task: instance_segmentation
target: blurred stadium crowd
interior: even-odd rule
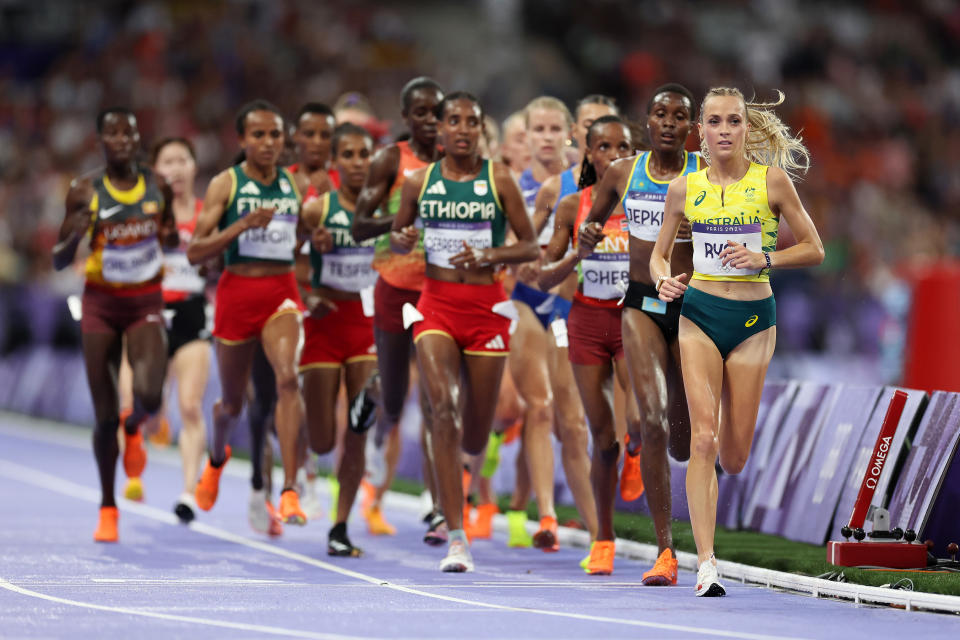
[[[63,214],[64,197],[70,178],[101,163],[93,119],[99,107],[121,104],[136,110],[145,147],[162,135],[188,135],[198,148],[201,194],[207,180],[235,156],[234,111],[246,100],[264,96],[292,115],[308,99],[359,110],[382,142],[399,133],[399,88],[414,75],[432,75],[446,88],[472,90],[498,122],[538,94],[552,94],[572,104],[588,92],[613,95],[629,118],[641,119],[652,88],[668,80],[684,83],[698,95],[712,85],[734,85],[765,100],[782,88],[788,99],[781,112],[794,129],[802,129],[814,166],[798,190],[824,238],[828,260],[818,271],[778,272],[774,283],[780,309],[778,355],[816,353],[871,358],[880,364],[878,381],[897,380],[909,292],[908,275],[915,265],[958,254],[960,235],[960,4],[949,0],[879,0],[840,3],[797,0],[682,2],[671,0],[470,0],[458,3],[282,0],[91,2],[0,0],[0,350],[5,353],[29,343],[79,344],[63,298],[83,288],[79,273],[52,271],[50,255]]]

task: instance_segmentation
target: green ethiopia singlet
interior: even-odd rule
[[[254,228],[245,230],[229,246],[225,255],[225,265],[262,261],[293,264],[297,238],[297,223],[302,199],[292,174],[286,168],[278,168],[276,177],[271,184],[266,185],[247,176],[240,164],[229,169],[232,179],[232,188],[228,204],[220,220],[219,228],[223,230],[239,219],[261,207],[273,208],[275,212],[267,228]]]
[[[452,268],[448,260],[463,250],[463,241],[475,248],[482,249],[502,246],[504,242],[506,221],[493,179],[492,161],[486,160],[475,179],[461,182],[443,178],[439,162],[432,163],[428,168],[417,204],[419,217],[424,229],[423,242],[428,263],[445,268]]]
[[[351,229],[354,216],[354,212],[345,208],[341,203],[338,192],[327,192],[322,197],[323,210],[321,224],[329,230],[333,238],[334,247],[332,251],[321,254],[310,244],[310,257],[312,268],[312,287],[317,288],[323,286],[350,292],[358,292],[375,284],[377,275],[372,266],[375,239],[368,239],[358,244],[353,240]]]

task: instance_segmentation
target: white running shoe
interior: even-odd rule
[[[698,571],[696,590],[696,596],[705,597],[717,597],[725,595],[725,590],[723,586],[719,581],[719,577],[716,565],[710,559],[700,564]]]
[[[447,556],[440,562],[440,568],[442,572],[470,572],[474,571],[474,564],[467,544],[459,540],[455,540],[450,543]]]
[[[316,492],[315,481],[309,478],[305,469],[301,468],[297,471],[296,480],[296,487],[297,491],[300,496],[300,504],[301,508],[307,517],[308,521],[323,518],[324,507],[320,502]]]
[[[267,496],[265,488],[260,490],[251,490],[248,505],[248,520],[250,525],[256,532],[265,534],[269,533],[271,520],[271,516],[267,508]]]

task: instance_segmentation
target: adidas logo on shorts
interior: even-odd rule
[[[499,334],[484,345],[486,349],[503,350],[506,348],[506,344]]]
[[[260,195],[260,191],[256,184],[252,182],[247,182],[239,191],[240,193],[248,195]]]
[[[436,182],[427,189],[426,193],[432,195],[446,195],[446,191],[442,180]]]

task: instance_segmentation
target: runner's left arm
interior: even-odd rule
[[[154,176],[157,182],[157,185],[163,196],[164,202],[158,234],[161,245],[166,248],[176,248],[180,243],[179,233],[173,211],[173,203],[174,195],[170,186],[166,179],[159,174],[155,173]]]

